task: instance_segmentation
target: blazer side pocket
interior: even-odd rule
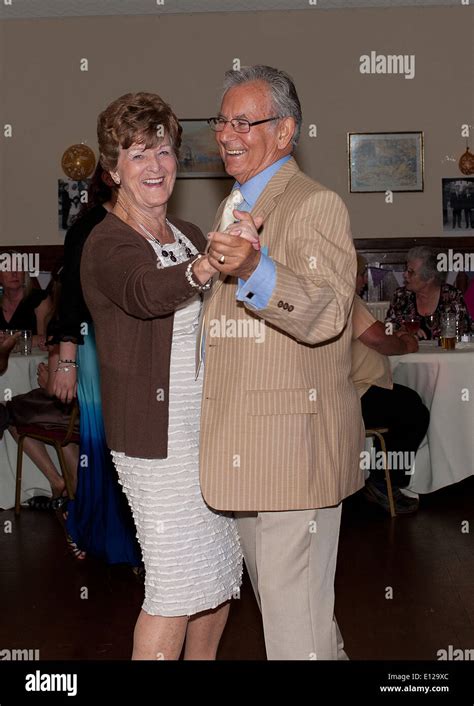
[[[317,393],[315,389],[305,388],[301,389],[256,390],[246,390],[246,413],[251,416],[274,415],[315,414],[318,412],[317,406]]]

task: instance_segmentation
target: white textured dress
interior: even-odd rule
[[[166,459],[144,459],[129,457],[121,452],[111,451],[113,460],[133,513],[145,566],[145,599],[142,608],[149,615],[172,616],[190,615],[215,608],[232,597],[238,597],[242,576],[242,554],[235,520],[231,515],[214,511],[205,504],[201,494],[199,478],[199,425],[202,391],[202,367],[199,378],[195,380],[195,346],[201,302],[201,296],[197,295],[175,312],[171,353],[170,372],[168,454]],[[186,248],[196,253],[195,247],[181,232],[168,222],[174,233],[176,242],[163,248],[169,255],[164,257],[160,246],[150,241],[156,251],[158,267],[168,267],[190,259]]]

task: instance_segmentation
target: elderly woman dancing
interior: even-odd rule
[[[210,287],[210,280],[215,271],[203,253],[207,244],[200,230],[192,224],[167,215],[167,205],[175,183],[181,128],[171,109],[157,94],[128,94],[114,101],[98,118],[98,135],[102,166],[108,171],[118,188],[117,204],[91,234],[82,253],[81,276],[85,298],[94,320],[100,366],[104,417],[107,439],[117,471],[133,513],[145,566],[145,600],[135,628],[133,659],[178,659],[185,643],[184,659],[214,659],[229,610],[229,600],[238,594],[242,570],[242,557],[234,518],[211,510],[202,499],[199,481],[198,444],[202,378],[195,379],[195,344],[203,291]]]

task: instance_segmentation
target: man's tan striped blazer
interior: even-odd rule
[[[272,178],[258,199],[251,214],[265,217],[260,239],[276,266],[276,285],[267,307],[255,313],[236,299],[236,278],[228,277],[215,283],[207,300],[203,319],[205,332],[205,372],[201,422],[200,471],[203,496],[211,507],[222,510],[257,511],[304,509],[332,506],[362,487],[363,481],[358,461],[364,435],[358,395],[349,377],[351,368],[351,307],[355,291],[356,261],[346,208],[338,196],[302,173],[292,157]],[[218,226],[223,207],[221,203],[214,226]]]

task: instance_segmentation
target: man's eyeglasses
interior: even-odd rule
[[[278,116],[251,122],[245,119],[237,119],[227,120],[222,117],[213,117],[208,119],[207,122],[211,129],[217,132],[220,132],[224,130],[227,123],[231,124],[234,131],[238,133],[247,133],[250,131],[250,127],[272,121],[280,119]]]

